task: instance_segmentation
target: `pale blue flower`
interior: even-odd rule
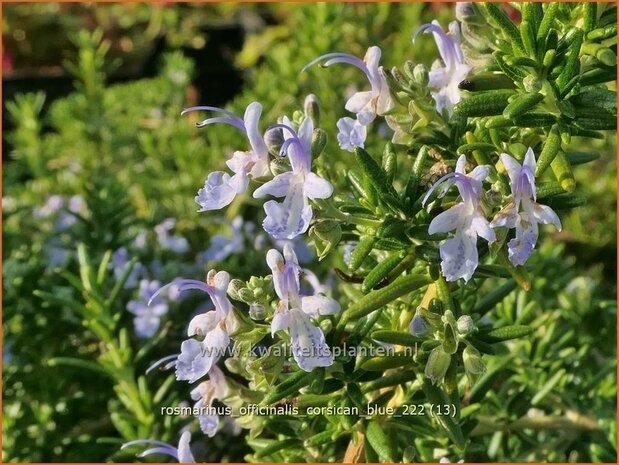
[[[413,335],[417,337],[421,337],[427,334],[431,329],[431,327],[425,319],[421,314],[417,312],[413,317],[409,325],[409,330]]]
[[[47,259],[48,263],[46,269],[50,271],[59,268],[64,267],[70,259],[71,255],[68,250],[63,247],[56,241],[52,240],[50,244],[46,245],[44,249],[44,253]]]
[[[232,305],[227,297],[227,290],[230,278],[228,272],[209,270],[206,283],[197,280],[185,279],[178,279],[160,289],[154,294],[153,298],[173,285],[177,286],[179,292],[192,289],[201,290],[209,295],[216,309],[195,316],[189,324],[187,334],[191,339],[185,340],[181,345],[181,351],[176,360],[176,376],[178,380],[186,380],[192,383],[206,375],[219,358],[223,356],[230,341],[229,333],[233,331],[236,323],[231,311]],[[202,340],[193,339],[192,336],[201,336]]]
[[[360,69],[366,75],[372,90],[356,92],[348,100],[345,106],[346,110],[356,114],[356,120],[347,117],[339,120],[337,124],[339,131],[337,138],[341,148],[345,150],[351,151],[356,147],[363,147],[367,134],[366,126],[370,124],[377,115],[384,115],[393,110],[395,104],[383,73],[383,69],[379,65],[381,54],[380,47],[372,46],[367,51],[363,60],[353,55],[344,53],[329,53],[317,58],[305,66],[303,70],[319,62],[324,61],[323,67],[327,67],[333,64],[340,63],[350,64]]]
[[[52,195],[47,200],[44,206],[33,211],[36,218],[47,218],[51,217],[55,218],[54,227],[56,230],[62,232],[67,230],[77,222],[76,214],[82,213],[85,208],[85,204],[81,196],[72,196],[66,204],[66,211],[65,208],[65,198],[59,195]]]
[[[458,86],[470,73],[472,67],[464,62],[464,56],[461,49],[460,34],[460,28],[458,22],[454,21],[449,24],[449,33],[446,33],[435,19],[432,23],[422,25],[414,34],[413,41],[422,32],[432,32],[444,66],[436,65],[430,70],[428,86],[438,91],[431,93],[436,105],[437,111],[441,114],[445,109],[450,116],[453,108],[461,99],[461,93]]]
[[[61,210],[64,205],[64,200],[62,196],[58,195],[52,195],[47,199],[45,204],[43,207],[34,209],[34,213],[35,217],[40,218],[46,218],[57,214]]]
[[[126,269],[130,260],[130,256],[127,248],[121,247],[112,254],[111,265],[114,276],[117,280],[122,276]],[[126,289],[131,289],[135,288],[140,278],[144,276],[145,272],[144,266],[140,263],[135,263],[128,277],[125,282],[124,287]]]
[[[138,232],[133,242],[133,246],[138,249],[141,250],[146,248],[147,244],[147,231],[143,229]]]
[[[312,323],[311,318],[316,318],[321,315],[330,315],[340,311],[340,306],[336,301],[323,295],[301,296],[299,277],[301,269],[291,246],[285,246],[283,257],[279,251],[272,249],[267,253],[267,263],[272,271],[274,287],[277,295],[281,299],[271,324],[271,330],[272,334],[280,330],[288,329],[291,340],[291,349],[293,357],[301,369],[308,372],[312,371],[316,367],[325,367],[333,364],[333,356],[326,343],[324,335],[321,329]]]
[[[344,244],[343,253],[343,259],[344,263],[348,266],[350,265],[352,253],[358,244],[358,242],[347,242]]]
[[[337,125],[338,130],[337,139],[340,147],[345,150],[352,152],[356,146],[363,148],[367,135],[367,127],[356,120],[349,117],[345,117],[338,120]]]
[[[197,387],[192,390],[190,395],[193,400],[197,401],[193,407],[200,409],[211,407],[214,400],[221,400],[228,396],[229,388],[223,373],[217,366],[213,366],[208,373],[209,379],[200,383]],[[199,414],[198,418],[202,432],[212,438],[216,434],[219,424],[219,419],[218,415],[210,414]]]
[[[303,239],[303,236],[298,236],[292,239],[282,239],[272,240],[273,245],[277,248],[283,250],[287,243],[292,247],[299,262],[300,263],[308,263],[312,261],[315,256],[314,252]]]
[[[177,253],[186,253],[189,249],[189,244],[186,238],[179,235],[173,235],[169,233],[176,226],[176,221],[172,218],[167,218],[161,223],[155,226],[155,231],[157,235],[160,246],[165,250],[170,250]]]
[[[209,174],[203,188],[199,190],[195,200],[200,206],[200,212],[220,209],[230,204],[237,194],[245,193],[249,183],[249,176],[256,178],[264,177],[270,174],[268,149],[259,130],[259,120],[263,107],[256,101],[248,105],[243,119],[232,113],[216,107],[204,106],[193,107],[184,110],[182,114],[192,111],[205,110],[223,113],[226,117],[219,117],[209,118],[196,124],[198,128],[217,123],[224,123],[234,126],[246,134],[251,147],[251,151],[235,151],[233,155],[226,163],[228,167],[234,173],[231,177],[228,173],[221,171],[213,172]]]
[[[162,454],[170,456],[177,460],[180,463],[195,463],[195,458],[194,458],[190,448],[191,434],[189,431],[185,431],[181,436],[177,448],[171,445],[161,441],[146,439],[135,440],[125,443],[121,446],[121,450],[136,444],[149,444],[155,446],[146,450],[136,456],[141,458],[151,454]]]
[[[293,170],[280,174],[254,191],[253,197],[259,198],[269,194],[275,197],[285,197],[283,202],[271,200],[263,204],[266,215],[263,225],[266,232],[276,239],[291,239],[306,232],[312,217],[312,208],[309,204],[309,199],[322,199],[330,197],[333,191],[332,185],[327,181],[311,171],[311,145],[313,130],[313,121],[307,116],[300,125],[298,135],[289,125],[281,124],[273,126],[283,128],[285,140],[281,150],[282,153],[287,153]]]
[[[223,261],[231,255],[241,253],[245,249],[243,233],[243,229],[251,229],[251,226],[244,224],[242,216],[238,216],[231,222],[224,219],[214,219],[214,221],[219,221],[225,223],[231,228],[232,236],[222,235],[216,235],[211,238],[211,244],[209,248],[198,257],[198,263],[204,263],[211,261]]]
[[[532,253],[537,241],[539,232],[538,224],[553,224],[560,232],[562,228],[560,219],[550,207],[536,203],[535,171],[536,167],[536,162],[533,150],[530,147],[527,151],[522,165],[509,155],[505,153],[501,154],[500,158],[510,178],[510,184],[513,200],[499,212],[490,224],[492,228],[500,227],[515,228],[516,232],[515,238],[511,239],[508,244],[508,258],[515,265],[523,265]]]
[[[159,328],[161,317],[168,312],[168,307],[167,303],[160,302],[154,305],[149,305],[149,303],[154,297],[160,287],[160,281],[150,281],[146,279],[142,279],[139,284],[139,294],[138,299],[129,301],[127,305],[127,310],[135,315],[134,322],[134,326],[137,337],[145,338],[153,336]]]
[[[429,225],[429,234],[445,233],[455,230],[455,235],[440,245],[441,266],[442,272],[447,281],[454,281],[463,277],[466,281],[470,280],[478,264],[477,237],[480,236],[489,242],[494,242],[496,237],[488,222],[483,211],[480,200],[482,192],[482,181],[489,173],[489,166],[478,166],[469,174],[465,173],[466,157],[462,154],[458,159],[455,171],[444,176],[435,183],[423,199],[423,205],[427,201],[431,193],[443,182],[447,181],[439,196],[443,196],[452,185],[456,184],[461,197],[462,201],[435,217]]]
[[[344,53],[329,53],[317,58],[305,66],[303,70],[319,62],[324,61],[323,67],[327,67],[333,64],[340,63],[350,64],[360,69],[366,75],[372,90],[357,92],[349,98],[345,106],[346,110],[355,113],[360,124],[365,126],[371,123],[375,119],[376,115],[384,115],[393,109],[395,105],[393,99],[379,63],[381,56],[381,52],[380,48],[376,46],[371,46],[367,51],[363,60],[353,55]]]

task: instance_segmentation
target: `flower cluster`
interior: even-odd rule
[[[214,308],[194,316],[187,327],[187,339],[180,344],[180,353],[164,357],[150,367],[175,368],[177,380],[195,384],[190,394],[197,408],[210,407],[216,400],[229,406],[244,395],[225,370],[248,376],[250,388],[259,390],[273,381],[265,372],[276,365],[274,380],[299,366],[298,377],[317,369],[345,365],[333,349],[352,332],[368,334],[377,319],[359,319],[380,309],[383,322],[392,316],[398,330],[404,327],[412,334],[378,330],[377,344],[386,347],[431,338],[424,350],[425,378],[434,387],[444,381],[449,369],[462,367],[472,384],[486,369],[473,335],[478,329],[472,317],[449,297],[454,288],[465,293],[467,286],[455,283],[462,278],[465,283],[482,274],[488,243],[492,258],[499,252],[502,263],[514,277],[535,250],[541,224],[551,224],[560,231],[562,222],[550,206],[537,203],[536,175],[552,162],[536,160],[533,148],[501,141],[487,129],[506,128],[513,91],[502,89],[487,121],[467,120],[480,116],[482,104],[469,114],[464,110],[473,98],[464,90],[474,78],[473,63],[463,54],[459,22],[450,23],[446,32],[436,21],[421,26],[412,36],[413,43],[423,33],[432,35],[440,56],[430,70],[407,61],[405,77],[395,68],[387,72],[380,64],[382,49],[371,45],[362,59],[346,53],[327,53],[306,64],[303,71],[315,65],[351,64],[364,73],[370,88],[350,94],[343,108],[354,116],[342,116],[337,123],[339,148],[352,152],[365,177],[361,180],[352,170],[345,173],[354,192],[334,193],[334,187],[313,164],[326,144],[317,142],[321,133],[309,108],[317,106],[315,96],[307,97],[305,114],[297,113],[291,120],[284,115],[261,132],[260,118],[263,108],[259,102],[250,102],[242,118],[221,108],[206,106],[190,107],[183,112],[207,111],[222,114],[196,123],[199,128],[218,123],[229,124],[246,135],[250,149],[233,153],[226,163],[228,170],[211,172],[195,198],[201,212],[218,210],[231,204],[264,199],[262,231],[242,213],[231,220],[216,217],[212,221],[229,226],[230,234],[211,237],[211,246],[198,259],[203,266],[254,250],[265,254],[271,275],[231,280],[227,272],[210,269],[205,282],[180,278],[155,291],[158,282],[140,281],[140,300],[132,301],[128,309],[135,314],[138,335],[154,335],[167,308],[162,302],[145,310],[162,292],[199,290],[209,295]],[[340,279],[363,286],[347,295],[351,301],[361,296],[345,313],[311,271],[300,268],[307,251],[306,232],[322,260],[340,243],[349,273],[335,269]],[[238,341],[245,345],[254,343],[290,346],[292,359],[247,356],[229,363],[227,348]],[[382,116],[395,133],[385,149],[381,166],[364,150],[372,123]],[[402,134],[408,135],[407,155],[419,150],[412,171],[403,191],[395,145],[402,144]],[[167,221],[156,230],[163,245],[182,254],[186,243],[169,233],[175,223]],[[212,437],[221,425],[217,415],[201,414],[197,416],[203,433]],[[180,459],[180,444],[178,450],[167,445],[161,451]],[[241,307],[235,308],[228,297],[250,307],[246,317]],[[356,365],[372,366],[385,360],[358,360]],[[250,419],[239,426],[252,428],[263,420]],[[475,144],[477,135],[489,137],[492,142]],[[313,292],[301,288],[302,277],[310,282]],[[401,307],[387,305],[406,295]],[[359,320],[354,328],[346,325],[349,318]],[[542,138],[526,140],[535,148]],[[329,167],[325,155],[317,162]],[[543,95],[527,98],[539,102]]]
[[[482,182],[489,174],[489,166],[478,166],[469,174],[465,173],[466,158],[463,154],[458,159],[455,171],[444,176],[433,185],[424,198],[424,205],[432,193],[440,184],[447,181],[438,196],[442,197],[452,185],[456,184],[462,201],[436,216],[429,225],[429,234],[447,233],[455,230],[454,236],[443,243],[440,248],[442,273],[449,282],[462,278],[466,281],[470,280],[478,264],[477,241],[478,236],[491,243],[496,241],[495,227],[516,228],[516,237],[508,242],[509,260],[515,265],[523,265],[532,253],[538,238],[538,224],[553,224],[560,232],[561,222],[555,212],[549,207],[536,203],[535,174],[536,163],[533,151],[529,147],[522,166],[508,154],[501,154],[501,160],[510,177],[513,200],[496,215],[492,222],[487,221],[482,202]]]

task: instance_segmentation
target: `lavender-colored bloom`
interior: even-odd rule
[[[242,217],[238,216],[231,222],[229,222],[224,219],[222,220],[229,225],[232,231],[232,236],[216,235],[211,238],[211,246],[198,257],[198,261],[204,263],[210,261],[222,261],[231,255],[242,252],[245,248],[244,244],[243,229],[244,224]]]
[[[114,275],[116,279],[120,279],[127,267],[130,260],[129,252],[125,247],[121,247],[112,254],[112,259],[111,264]],[[144,266],[140,263],[135,263],[124,285],[124,289],[131,289],[136,287],[138,280],[143,276],[145,271]]]
[[[350,64],[360,69],[366,75],[372,90],[356,92],[349,98],[345,106],[346,110],[356,114],[356,120],[349,118],[341,118],[337,124],[339,131],[337,138],[341,148],[351,151],[357,146],[363,147],[367,132],[365,127],[371,123],[377,115],[383,115],[391,111],[395,106],[394,101],[379,63],[381,56],[381,51],[379,47],[373,46],[367,50],[363,60],[353,55],[344,53],[329,53],[317,58],[305,66],[304,70],[316,63],[324,61],[323,67],[327,67],[333,64],[340,63]]]
[[[189,323],[187,334],[190,338],[194,336],[203,337],[202,341],[191,339],[185,340],[181,345],[181,352],[176,359],[176,376],[178,380],[186,380],[192,383],[205,376],[223,354],[228,346],[230,339],[228,334],[234,330],[235,321],[231,311],[232,305],[227,297],[227,290],[230,278],[228,272],[209,270],[206,283],[197,280],[185,279],[178,279],[158,290],[153,296],[154,298],[172,285],[176,285],[179,292],[192,289],[196,289],[205,292],[210,296],[216,309],[196,316]]]
[[[315,273],[308,269],[304,268],[303,267],[302,272],[304,278],[311,287],[313,294],[326,294],[331,288],[331,284],[321,283]]]
[[[184,110],[182,114],[192,111],[205,110],[223,113],[226,117],[219,117],[209,118],[196,124],[199,128],[216,123],[224,123],[234,126],[246,134],[251,147],[251,151],[235,151],[232,157],[226,163],[228,167],[234,173],[231,177],[228,173],[221,171],[213,172],[209,174],[203,188],[199,190],[195,200],[200,206],[200,212],[220,209],[230,204],[236,195],[246,191],[249,183],[249,176],[258,178],[270,175],[268,149],[259,130],[259,119],[263,108],[257,101],[248,105],[243,119],[225,110],[216,107],[204,106],[194,107]]]
[[[44,218],[52,216],[56,214],[61,210],[64,205],[64,200],[62,196],[58,195],[51,195],[47,200],[44,206],[40,208],[36,208],[34,211],[34,216],[38,218]]]
[[[300,289],[299,275],[301,270],[293,250],[290,246],[285,246],[283,257],[279,251],[272,249],[267,253],[267,263],[272,271],[274,287],[277,295],[281,300],[272,321],[271,328],[272,335],[278,330],[289,329],[292,353],[295,360],[301,369],[308,372],[312,371],[316,367],[325,367],[333,364],[333,356],[325,341],[324,335],[321,329],[312,323],[311,318],[316,318],[320,315],[330,315],[338,312],[341,308],[336,301],[323,295],[303,296],[299,295]]]
[[[455,235],[440,245],[441,269],[447,281],[454,281],[463,277],[467,282],[471,278],[478,264],[478,255],[476,245],[478,235],[490,242],[494,242],[497,239],[484,214],[480,201],[482,190],[482,181],[488,174],[489,166],[478,166],[469,174],[465,173],[466,157],[462,154],[458,159],[455,172],[447,174],[438,180],[431,188],[423,200],[424,205],[431,193],[442,183],[447,180],[440,193],[442,197],[452,185],[456,184],[461,197],[462,201],[434,218],[429,226],[429,234],[445,233],[455,230]]]
[[[77,220],[75,216],[64,210],[65,204],[65,199],[59,195],[52,195],[47,200],[44,207],[34,209],[34,216],[37,218],[46,218],[53,217],[55,218],[54,227],[59,232],[65,231],[71,227]],[[78,196],[75,196],[70,199],[68,206],[68,211],[75,213],[79,213],[83,206],[83,201],[80,205],[76,199],[82,199]]]
[[[367,135],[367,127],[356,120],[349,117],[345,117],[338,120],[337,125],[338,130],[337,139],[340,147],[345,150],[352,152],[356,146],[363,148]]]
[[[74,213],[79,213],[83,211],[86,207],[86,205],[84,199],[79,195],[75,195],[71,197],[70,197],[68,205],[69,212],[70,211]]]
[[[434,66],[429,74],[429,87],[439,90],[432,92],[432,96],[436,103],[437,112],[442,113],[445,109],[451,116],[453,107],[460,101],[461,97],[460,89],[458,87],[459,83],[467,77],[471,70],[471,66],[465,63],[460,40],[460,28],[458,22],[454,21],[449,24],[449,33],[446,33],[435,19],[432,23],[422,25],[415,33],[413,40],[422,32],[431,32],[436,42],[444,66]]]
[[[136,236],[133,243],[134,247],[138,249],[142,249],[146,248],[147,242],[147,231],[145,230],[140,230]]]
[[[508,258],[515,265],[523,265],[532,253],[537,241],[539,232],[537,224],[553,224],[560,232],[562,228],[560,220],[555,212],[550,207],[536,203],[535,171],[536,167],[536,162],[533,150],[529,148],[526,153],[522,167],[516,160],[506,153],[501,154],[500,158],[510,178],[510,184],[513,200],[499,212],[490,224],[492,228],[501,227],[516,228],[516,237],[508,242]]]
[[[343,260],[346,265],[350,265],[352,252],[353,252],[355,248],[358,244],[357,242],[345,242],[344,247]]]
[[[312,249],[306,243],[301,236],[298,236],[293,239],[281,239],[272,241],[274,246],[279,249],[283,250],[287,243],[292,247],[299,262],[300,263],[309,263],[314,259],[315,255]]]
[[[58,267],[62,267],[66,264],[70,257],[70,253],[64,248],[53,243],[51,245],[47,245],[44,250],[45,255],[48,261],[46,269],[51,271]]]
[[[145,439],[136,440],[125,443],[121,446],[121,450],[136,444],[146,444],[153,445],[156,447],[149,448],[136,456],[141,458],[151,454],[155,454],[157,453],[167,455],[172,457],[180,463],[196,463],[190,448],[191,432],[185,431],[179,439],[178,448],[164,442],[155,440]]]
[[[157,235],[160,246],[165,250],[170,250],[179,253],[186,253],[189,249],[189,244],[186,238],[179,235],[171,235],[170,232],[176,224],[176,220],[172,218],[167,218],[161,223],[155,226],[155,231]]]
[[[135,315],[134,322],[134,326],[137,337],[145,338],[153,336],[159,327],[161,317],[168,312],[168,304],[161,302],[154,305],[149,305],[149,301],[153,299],[157,291],[161,287],[159,281],[150,281],[142,278],[139,285],[139,294],[138,299],[129,301],[127,305],[127,310]]]
[[[223,399],[228,396],[229,388],[223,373],[218,367],[213,366],[209,372],[209,379],[201,383],[191,391],[191,398],[196,401],[195,408],[201,409],[211,407],[214,400]],[[201,414],[197,416],[203,433],[213,438],[217,431],[219,423],[219,418],[217,415],[205,414]]]
[[[381,73],[382,69],[379,65],[381,54],[380,48],[376,46],[371,46],[367,51],[363,60],[353,55],[344,53],[329,53],[317,58],[305,66],[303,70],[319,62],[324,61],[323,67],[327,67],[333,64],[340,63],[350,64],[360,69],[366,76],[371,86],[371,91],[365,91],[357,92],[349,98],[345,106],[345,109],[356,114],[358,122],[362,125],[368,125],[375,119],[376,115],[383,115],[392,110],[395,105],[385,78]]]
[[[275,126],[284,128],[285,141],[282,147],[282,153],[287,153],[293,170],[278,175],[273,179],[254,191],[254,197],[259,198],[269,194],[275,197],[285,197],[282,203],[271,199],[263,205],[266,215],[263,225],[266,232],[276,239],[291,239],[307,231],[313,213],[308,199],[322,199],[330,197],[333,191],[332,185],[327,181],[311,171],[311,145],[313,130],[313,121],[307,116],[300,125],[298,134],[289,126],[285,124]]]

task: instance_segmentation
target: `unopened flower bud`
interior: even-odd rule
[[[474,326],[474,323],[472,319],[469,315],[462,315],[457,321],[457,329],[459,333],[464,335],[469,333],[473,330]]]
[[[407,84],[398,68],[394,66],[390,71],[384,71],[383,69],[382,75],[384,76],[388,86],[392,94],[402,91]]]
[[[246,303],[252,303],[256,300],[255,299],[253,291],[247,288],[243,288],[238,291],[239,300],[240,300]]]
[[[482,14],[481,15],[477,6],[474,2],[457,2],[455,10],[456,18],[461,23],[465,22],[471,24],[484,25],[486,22]]]
[[[413,70],[413,78],[414,82],[417,86],[422,88],[427,86],[429,82],[429,74],[427,68],[422,64],[417,64]]]
[[[409,81],[413,81],[415,80],[414,75],[414,71],[415,65],[411,60],[407,60],[404,64],[402,69],[405,76]]]
[[[281,128],[273,128],[268,130],[267,130],[264,136],[264,141],[268,149],[270,154],[276,157],[280,157],[279,153],[283,143],[284,139],[283,132]]]
[[[408,446],[404,449],[402,461],[404,463],[412,463],[418,461],[418,457],[417,457],[415,448],[412,446]]]
[[[276,176],[286,172],[291,171],[291,166],[288,157],[282,157],[276,154],[275,157],[270,163],[270,169],[273,175]]]
[[[255,302],[249,305],[249,316],[254,320],[264,320],[266,317],[267,312],[266,310],[266,306],[261,303]]]
[[[327,143],[327,134],[323,129],[318,128],[314,130],[312,138],[311,147],[312,158],[316,158],[322,154]]]
[[[425,369],[425,374],[435,386],[443,380],[451,362],[451,356],[443,350],[442,346],[437,346],[430,354]]]
[[[486,198],[488,202],[489,205],[493,207],[498,207],[502,205],[502,203],[503,195],[498,191],[493,189],[489,189],[491,190],[486,191]]]
[[[239,295],[239,290],[243,288],[246,284],[244,282],[238,279],[232,279],[229,284],[228,287],[227,292],[230,297],[235,300],[240,300]]]
[[[319,325],[325,335],[329,334],[331,332],[333,325],[332,321],[330,319],[326,319],[322,321],[321,321]]]
[[[430,331],[431,327],[425,319],[417,312],[413,317],[409,325],[409,330],[414,336],[418,337],[422,337]]]
[[[310,117],[313,121],[315,126],[319,126],[320,112],[320,106],[317,98],[314,94],[310,94],[305,98],[304,105],[304,111],[306,116]]]
[[[523,85],[526,91],[530,93],[534,93],[539,92],[542,88],[542,81],[535,75],[532,74],[527,76],[523,79]]]
[[[463,352],[463,362],[466,374],[474,380],[479,375],[485,371],[485,365],[478,351],[471,346],[467,346]]]
[[[319,261],[321,260],[338,244],[342,236],[342,232],[340,223],[334,220],[326,220],[320,222],[311,228],[309,234],[312,239],[314,239],[318,254]]]
[[[453,354],[457,351],[458,345],[458,339],[456,333],[452,324],[449,323],[444,324],[443,341],[442,346],[445,352],[449,354]]]

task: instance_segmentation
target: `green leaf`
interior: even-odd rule
[[[361,286],[362,292],[367,293],[388,276],[390,272],[394,270],[405,257],[404,253],[399,253],[389,257],[386,259],[380,262],[368,273]]]
[[[541,152],[538,158],[535,173],[535,177],[540,177],[550,165],[561,148],[561,140],[558,127],[557,126],[553,126],[548,135],[545,141]]]
[[[397,279],[392,283],[381,289],[370,292],[348,308],[344,314],[347,320],[357,319],[369,314],[385,306],[396,299],[405,295],[430,283],[428,276],[407,275]]]
[[[563,93],[568,87],[568,85],[572,79],[577,73],[580,65],[579,59],[580,49],[582,45],[584,35],[582,30],[575,28],[574,37],[572,42],[569,47],[569,51],[566,62],[559,76],[556,81],[558,87]]]
[[[81,369],[94,372],[102,375],[111,376],[108,372],[98,364],[94,362],[87,360],[80,359],[71,357],[54,357],[47,360],[47,365],[51,367],[62,366],[67,366]]]
[[[531,405],[536,405],[540,404],[543,400],[556,386],[562,379],[566,375],[566,370],[562,367],[558,372],[553,375],[541,388],[533,397],[531,400]]]
[[[544,12],[537,34],[537,38],[538,42],[545,39],[550,31],[557,14],[560,7],[560,3],[556,2],[552,2],[548,4]]]
[[[508,104],[508,100],[515,92],[511,90],[496,90],[494,91],[489,91],[472,94],[458,103],[453,110],[456,115],[464,117],[476,117],[500,115]]]
[[[416,347],[423,340],[407,332],[396,331],[390,330],[376,330],[371,335],[371,339],[381,342],[406,346],[412,347]]]
[[[360,366],[361,369],[367,371],[382,371],[403,366],[409,366],[414,363],[414,361],[410,354],[403,353],[399,353],[394,355],[375,357],[369,359],[363,362]]]
[[[498,304],[515,289],[516,289],[517,285],[513,279],[510,280],[486,294],[485,296],[481,298],[471,313],[476,313],[483,315],[494,308]]]
[[[376,238],[371,236],[366,236],[361,238],[359,242],[353,251],[352,250],[350,261],[348,267],[350,271],[356,271],[361,265],[365,259],[370,253],[373,249]]]
[[[437,415],[435,417],[439,424],[446,432],[458,449],[463,449],[465,446],[465,440],[459,425],[454,420],[451,416],[445,415]],[[452,404],[450,400],[438,387],[431,384],[429,380],[424,380],[423,390],[431,404],[438,405]]]
[[[378,454],[382,461],[392,463],[395,461],[395,453],[389,437],[385,433],[382,426],[377,422],[372,420],[368,422],[365,432],[365,435],[368,441],[374,450]]]
[[[563,151],[559,150],[553,159],[550,165],[555,176],[563,189],[567,192],[571,192],[575,189],[576,183],[571,167]]]
[[[297,393],[302,387],[309,385],[315,375],[304,371],[299,371],[291,375],[287,379],[277,386],[262,400],[261,405],[270,405],[282,399]]]
[[[529,326],[519,325],[510,325],[493,329],[487,332],[480,331],[477,335],[478,338],[487,342],[492,343],[500,342],[523,337],[533,333],[533,328]]]
[[[365,392],[371,393],[380,389],[393,386],[398,386],[403,385],[407,382],[413,381],[417,378],[417,374],[413,371],[404,371],[397,373],[393,374],[385,375],[375,380],[369,382],[364,385],[363,390]]]
[[[567,193],[565,194],[561,194],[547,198],[544,203],[555,210],[559,210],[575,208],[586,204],[588,200],[585,196]]]
[[[503,115],[507,118],[514,118],[522,115],[526,113],[535,107],[539,103],[544,100],[544,96],[539,93],[531,93],[527,94],[523,94],[518,96],[512,101],[507,105],[503,111]]]
[[[270,445],[259,450],[255,453],[255,457],[258,459],[269,456],[278,452],[302,446],[301,439],[283,439],[285,440],[280,440]]]
[[[600,158],[600,152],[567,152],[566,156],[569,164],[572,166],[588,163],[596,160]]]
[[[513,118],[514,124],[519,127],[549,127],[556,123],[557,120],[556,116],[550,113],[534,112],[530,112]]]
[[[484,8],[487,13],[495,23],[512,42],[513,49],[516,54],[524,55],[524,49],[519,31],[515,24],[512,22],[504,11],[501,4],[489,3],[479,3],[480,7]]]
[[[458,87],[463,90],[475,92],[504,89],[515,89],[514,81],[504,74],[491,72],[481,73],[472,75],[460,83]]]
[[[389,182],[387,174],[385,172],[367,152],[363,148],[357,147],[355,149],[355,159],[362,169],[364,174],[368,179],[374,188],[382,195],[397,196],[397,194]]]

